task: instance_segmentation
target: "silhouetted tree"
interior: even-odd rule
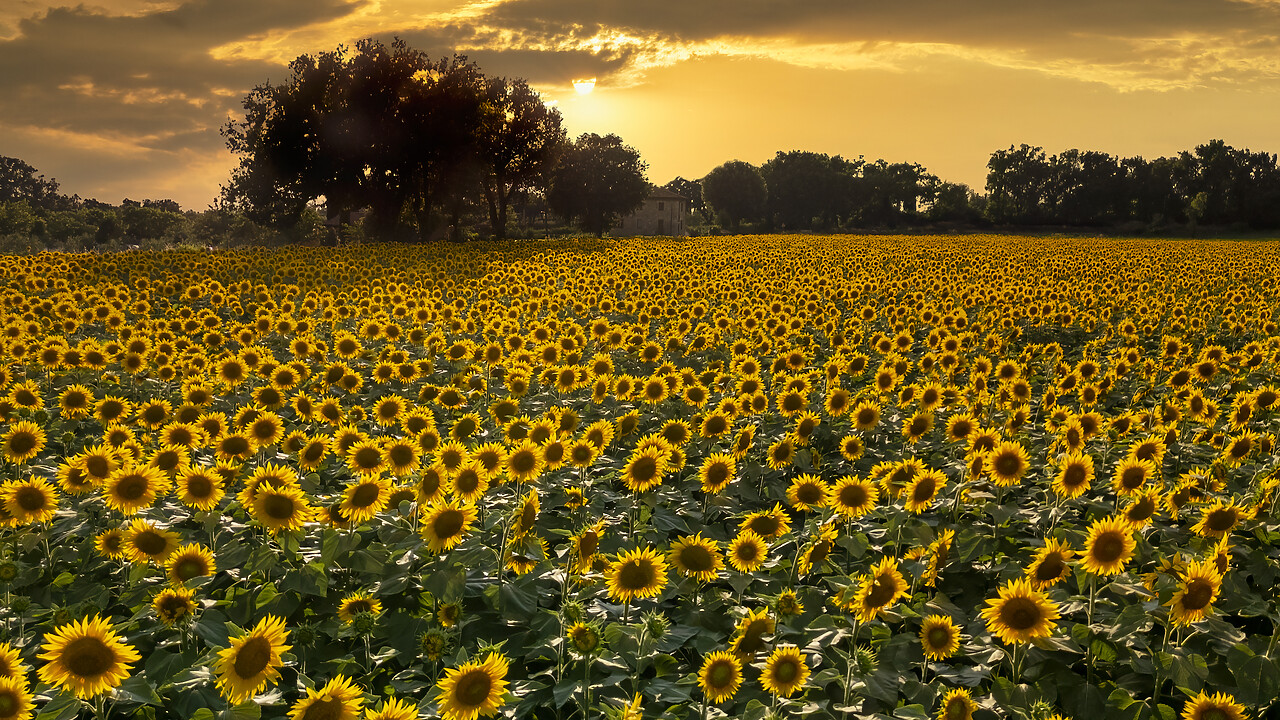
[[[1051,169],[1043,148],[1024,144],[1017,148],[1011,147],[1007,150],[996,151],[989,159],[987,181],[988,204],[987,211],[994,222],[1030,224],[1045,222],[1048,215],[1046,206],[1047,192],[1051,179]]]
[[[566,150],[553,173],[547,199],[553,211],[579,224],[582,229],[600,236],[614,225],[619,217],[634,211],[642,206],[651,189],[645,177],[647,167],[636,150],[624,144],[619,136],[611,134],[603,137],[593,133],[580,135]]]
[[[767,213],[772,224],[788,229],[827,229],[836,225],[861,204],[858,195],[858,175],[863,163],[862,159],[852,161],[836,156],[802,151],[780,152],[760,169],[768,190]]]
[[[0,156],[0,202],[25,201],[35,207],[53,209],[62,206],[65,198],[58,193],[59,185],[56,180],[48,179],[37,173],[36,169],[25,162],[16,158]]]
[[[749,163],[734,159],[715,168],[701,180],[705,200],[711,208],[735,232],[743,220],[760,218],[764,213],[768,196],[765,180],[759,169]]]
[[[547,106],[525,81],[493,78],[486,81],[485,99],[492,111],[490,118],[492,125],[483,129],[479,136],[479,156],[485,172],[484,189],[494,236],[500,239],[505,239],[509,205],[514,194],[523,193],[545,186],[545,177],[552,167],[567,141],[559,112]]]

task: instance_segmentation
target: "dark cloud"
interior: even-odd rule
[[[634,46],[605,47],[595,51],[589,49],[545,47],[546,38],[533,34],[504,35],[499,29],[464,25],[450,25],[423,29],[410,29],[379,37],[388,42],[393,34],[402,38],[411,46],[434,56],[442,56],[460,52],[476,63],[486,74],[522,78],[534,85],[566,84],[571,79],[581,77],[604,77],[628,69],[640,50]]]

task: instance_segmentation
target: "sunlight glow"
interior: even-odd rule
[[[585,95],[591,93],[596,85],[596,78],[592,77],[593,78],[581,79],[575,79],[571,82],[578,94]]]

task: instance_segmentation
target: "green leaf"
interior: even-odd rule
[[[1270,702],[1280,694],[1280,670],[1276,668],[1276,663],[1266,656],[1254,656],[1244,661],[1238,669],[1232,669],[1237,685],[1236,699],[1247,706],[1257,707]]]
[[[139,703],[158,706],[162,704],[161,698],[156,693],[154,689],[148,682],[146,678],[140,675],[134,675],[126,680],[116,689],[116,693],[122,698]]]
[[[903,718],[909,720],[928,720],[930,716],[922,705],[911,704],[898,708],[893,713],[893,717],[898,718]]]
[[[1204,657],[1193,653],[1188,657],[1176,657],[1172,666],[1172,679],[1177,686],[1189,695],[1194,695],[1204,688],[1204,682],[1209,673],[1207,663]]]
[[[41,709],[35,720],[69,720],[78,716],[82,706],[81,701],[71,694],[60,691]]]

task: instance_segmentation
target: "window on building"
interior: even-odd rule
[[[658,210],[660,211],[664,209],[664,202],[659,200],[658,205]]]

